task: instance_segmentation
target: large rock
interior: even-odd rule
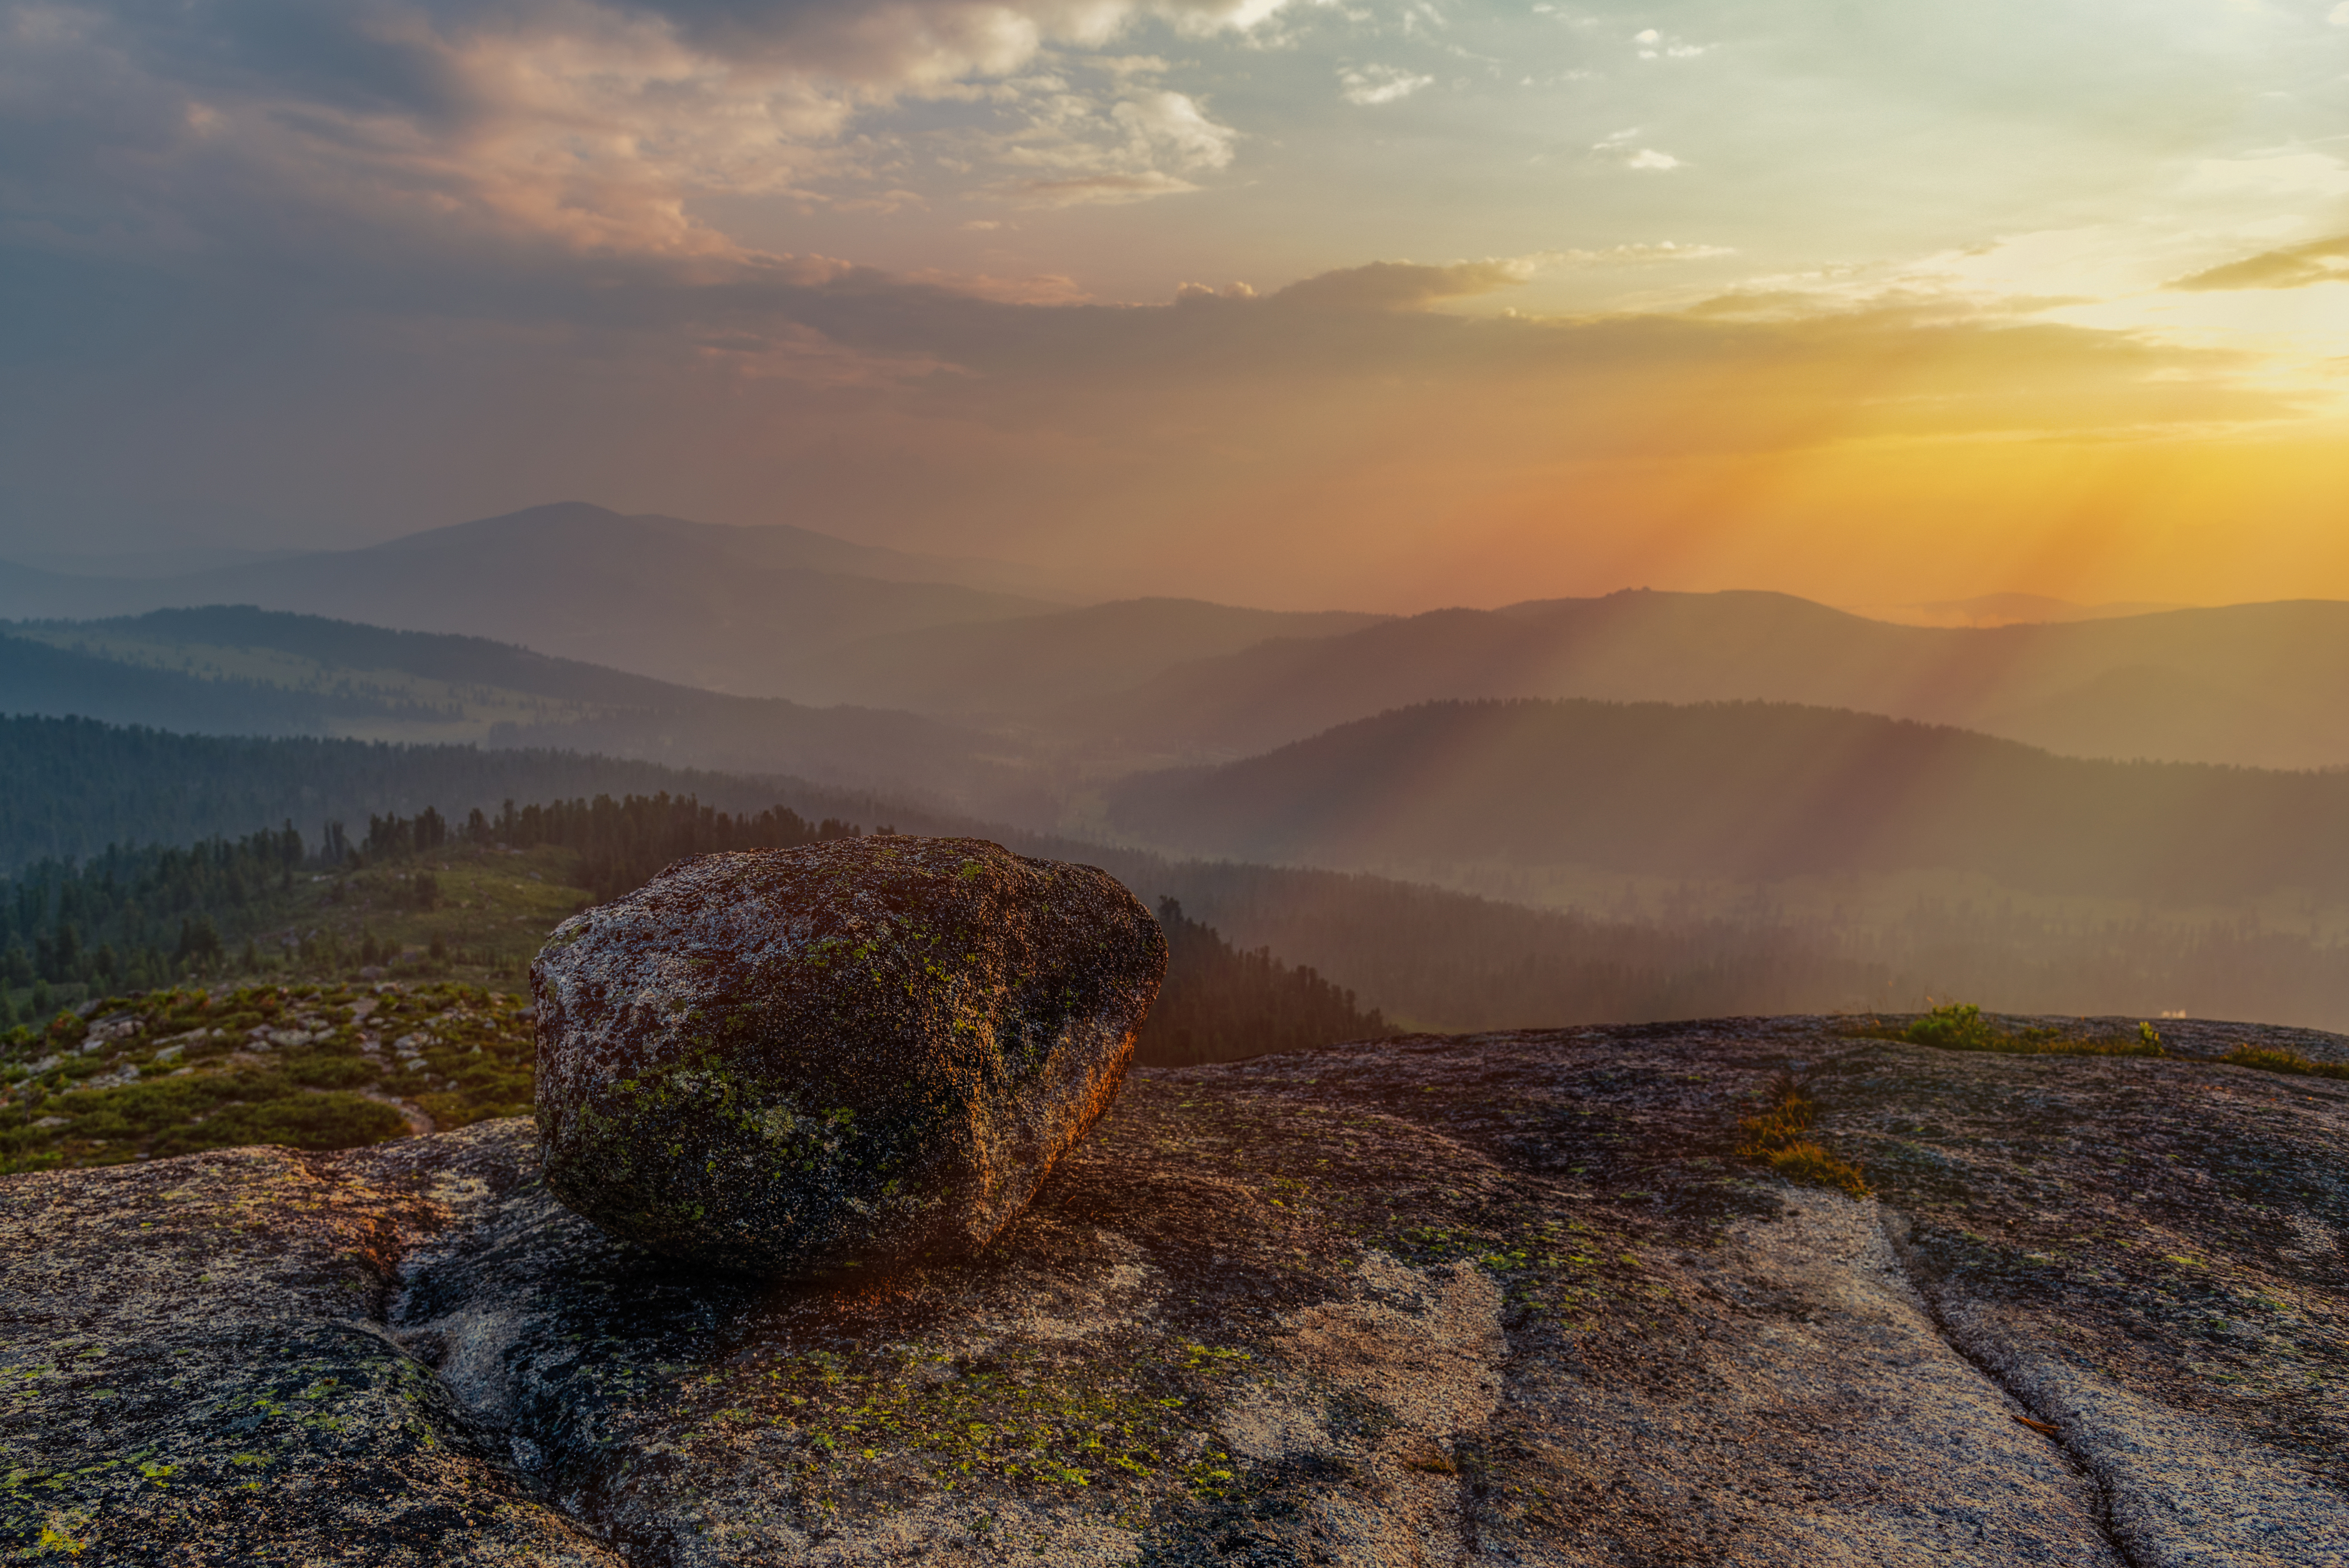
[[[1054,1164],[1111,1105],[1165,968],[1165,943],[1153,916],[1118,882],[1099,869],[1022,858],[982,840],[875,836],[784,850],[709,855],[678,863],[634,893],[565,922],[533,968],[539,1035],[536,1103],[549,1186],[570,1207],[610,1232],[667,1256],[755,1274],[789,1277],[965,1255],[982,1248],[1028,1203]]]

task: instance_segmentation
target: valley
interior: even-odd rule
[[[315,843],[326,820],[666,790],[739,811],[785,801],[813,816],[978,836],[1111,867],[1149,902],[1169,897],[1238,944],[1324,974],[1405,1027],[1479,1028],[1743,1012],[1896,1009],[1961,995],[2025,1011],[2215,1014],[2321,1026],[2349,1022],[2337,954],[2349,931],[2349,845],[2337,672],[2349,668],[2349,607],[2320,603],[2104,614],[1986,625],[1895,625],[1773,593],[1633,593],[1403,616],[1266,611],[1166,598],[1074,605],[1014,567],[895,555],[801,529],[730,530],[564,504],[431,531],[366,551],[91,587],[154,601],[254,586],[250,601],[0,626],[0,710],[81,717],[82,729],[6,728],[9,753],[48,803],[34,813],[0,802],[0,846],[13,865],[292,822]],[[382,940],[471,952],[490,936],[385,907]],[[789,593],[727,609],[772,573],[819,573],[817,616]],[[710,657],[782,696],[695,685]],[[382,624],[317,613],[365,590]],[[54,611],[44,580],[0,575]]]

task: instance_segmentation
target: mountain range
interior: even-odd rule
[[[547,748],[754,775],[786,774],[838,784],[909,789],[959,805],[1033,817],[1050,810],[1032,799],[1040,775],[1024,756],[1005,756],[1001,741],[966,727],[905,712],[730,696],[533,652],[488,639],[394,630],[235,605],[161,612],[110,621],[36,624],[0,634],[0,713],[78,717],[196,735],[330,737],[419,744],[471,742],[499,748]]]
[[[1951,727],[1797,705],[1490,701],[1429,703],[1348,724],[1243,762],[1133,776],[1109,789],[1109,823],[1150,842],[1249,860],[1352,868],[1397,860],[1574,863],[1671,877],[1754,882],[1929,869],[1982,874],[2005,888],[2048,893],[2220,903],[2284,886],[2304,889],[2328,903],[2349,897],[2349,772],[2284,772],[2185,764],[2080,760]]]
[[[1053,598],[1006,590],[1014,569],[887,552],[793,527],[730,528],[654,515],[628,517],[583,503],[561,503],[405,536],[365,550],[310,553],[152,579],[71,577],[15,566],[0,573],[0,614],[21,618],[102,618],[160,608],[242,603],[416,631],[492,635],[548,652],[737,696],[789,696],[790,673],[811,654],[890,631],[1038,614],[1059,606]]]
[[[1181,664],[1113,697],[1075,706],[1063,720],[1105,745],[1120,743],[1206,758],[1237,758],[1392,709],[1439,699],[1524,697],[1685,703],[1760,701],[1836,707],[1971,729],[2075,756],[2307,769],[2349,764],[2349,603],[2320,600],[2171,611],[2137,616],[1982,628],[1916,627],[1873,621],[1790,596],[1763,593],[1676,593],[1630,591],[1599,598],[1533,602],[1495,610],[1443,609],[1316,640],[1274,639],[1227,655]]]
[[[1920,607],[2006,624],[1899,625],[1775,593],[1633,593],[1403,615],[1268,611],[1162,597],[1071,605],[1040,573],[1000,563],[894,552],[795,527],[735,528],[615,512],[575,501],[424,531],[365,550],[293,556],[157,579],[70,577],[0,565],[0,614],[78,623],[169,607],[246,604],[410,631],[485,638],[711,694],[895,709],[994,731],[994,753],[1027,763],[1049,755],[1098,777],[1171,762],[1231,760],[1385,711],[1427,701],[1483,698],[1791,702],[1964,727],[2072,755],[2300,769],[2349,765],[2349,604],[2318,601],[2139,612],[2007,595]],[[24,627],[53,642],[73,627]]]

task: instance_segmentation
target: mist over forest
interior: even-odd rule
[[[1781,595],[1638,593],[1408,616],[1276,613],[1172,598],[1081,605],[1001,565],[876,552],[802,529],[726,530],[566,504],[434,531],[369,551],[127,581],[0,570],[0,598],[50,612],[0,626],[0,757],[18,787],[0,801],[0,863],[17,885],[59,888],[105,856],[292,830],[316,857],[328,826],[630,797],[692,799],[708,810],[989,837],[1021,851],[1099,863],[1203,931],[1190,948],[1237,985],[1253,961],[1324,978],[1384,1026],[1464,1029],[1787,1011],[1904,1011],[1958,996],[2012,1012],[2204,1016],[2349,1026],[2349,731],[2340,728],[2349,614],[2325,603],[2099,614],[1994,626],[1894,625]],[[55,945],[57,914],[26,907],[19,935]],[[212,911],[233,946],[256,919]]]

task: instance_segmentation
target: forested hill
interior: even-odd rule
[[[1840,710],[1759,703],[1693,705],[1521,700],[1432,703],[1382,714],[1238,763],[1131,779],[1111,791],[1112,820],[1122,828],[1187,851],[1336,866],[1415,861],[1572,862],[1682,877],[1749,880],[1929,868],[1982,873],[2014,890],[2180,901],[2226,901],[2283,886],[2349,897],[2349,771],[2289,772],[2186,764],[2084,761],[1964,731]]]
[[[1171,897],[1247,954],[1267,946],[1405,1027],[1461,1029],[1849,1008],[1916,1009],[1927,996],[1971,998],[2010,1012],[2136,1013],[2189,1006],[2197,1016],[2349,1027],[2349,966],[2333,934],[2298,918],[2282,926],[2236,910],[2076,909],[1955,887],[1893,919],[1764,913],[1752,919],[1702,905],[1626,916],[1537,909],[1361,874],[1188,860],[1028,832],[895,799],[783,779],[705,773],[563,753],[176,736],[71,720],[0,719],[0,843],[9,872],[47,856],[88,860],[110,843],[188,846],[218,834],[234,841],[291,820],[314,848],[327,820],[346,822],[355,841],[372,816],[415,818],[428,806],[460,822],[472,808],[667,791],[736,814],[784,805],[812,822],[831,817],[913,832],[990,837],[1022,853],[1102,865],[1149,903]],[[509,869],[457,899],[493,896],[506,934],[533,940],[592,890],[557,890]],[[1621,766],[1598,752],[1572,758],[1578,769]],[[449,940],[470,949],[485,939],[458,924]],[[1294,985],[1271,973],[1243,981]]]
[[[485,750],[468,746],[399,746],[349,740],[184,736],[78,719],[0,717],[0,874],[43,859],[79,860],[119,843],[185,844],[219,835],[233,838],[289,820],[315,841],[326,820],[362,824],[372,815],[412,815],[429,805],[461,815],[475,808],[494,812],[507,799],[532,801],[634,793],[690,795],[724,810],[757,810],[775,803],[779,781],[730,776],[548,749]]]
[[[209,607],[99,623],[28,623],[0,631],[0,713],[86,717],[212,736],[298,736],[592,752],[677,767],[820,778],[852,788],[879,782],[959,798],[968,805],[1017,811],[1035,787],[1011,743],[919,716],[850,707],[823,707],[693,689],[481,638],[401,631],[243,607]]]

